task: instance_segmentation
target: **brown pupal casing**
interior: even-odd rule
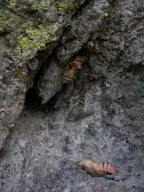
[[[69,62],[65,69],[64,68],[63,77],[63,83],[69,83],[73,81],[76,73],[78,69],[81,69],[81,66],[84,61],[84,57],[82,56],[77,56],[73,61]]]
[[[97,162],[99,163],[94,162],[89,158],[85,159],[84,161],[78,162],[79,165],[89,173],[94,176],[102,176],[108,174],[116,174],[116,171],[114,165],[108,162]]]

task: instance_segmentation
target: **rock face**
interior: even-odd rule
[[[0,191],[5,192],[72,192],[95,192],[99,191],[124,192],[144,192],[144,185],[143,178],[144,132],[143,128],[144,120],[144,45],[143,9],[143,0],[121,0],[61,1],[45,1],[37,2],[20,0],[0,3],[2,19],[0,21],[0,38],[1,46],[0,57],[2,62],[0,66],[1,105],[0,112]],[[116,165],[117,175],[103,177],[99,178],[90,176],[78,166],[77,162],[89,157],[96,162],[108,161]],[[73,82],[64,84],[62,82],[64,68],[77,56],[83,56],[85,60],[80,70],[75,74]],[[7,139],[11,129],[11,136]]]
[[[0,35],[1,49],[0,58],[1,62],[0,69],[0,80],[1,90],[0,98],[1,96],[0,127],[0,149],[1,149],[6,138],[9,134],[11,128],[14,124],[21,111],[22,111],[26,93],[28,89],[33,86],[33,79],[35,75],[51,53],[52,51],[57,45],[64,28],[67,24],[67,21],[64,16],[66,15],[70,16],[75,13],[76,9],[84,3],[84,0],[76,2],[75,4],[75,0],[68,3],[67,0],[63,1],[57,1],[51,0],[49,1],[35,2],[35,0],[23,0],[17,1],[13,0],[9,1],[8,0],[0,2]]]

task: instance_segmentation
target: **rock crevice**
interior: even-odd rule
[[[0,118],[0,191],[17,192],[56,192],[60,191],[67,192],[88,192],[102,191],[121,192],[143,192],[143,173],[144,133],[143,129],[144,101],[144,49],[143,36],[144,32],[143,19],[143,0],[112,0],[70,1],[64,0],[40,1],[5,1],[0,4],[2,18],[0,22],[1,61],[0,68],[0,97],[1,101]],[[101,178],[93,177],[79,168],[76,162],[83,160],[88,157],[97,162],[110,162],[114,164],[117,170],[117,175],[105,176]],[[76,69],[72,83],[62,83],[64,71],[70,62],[78,56],[86,58],[81,67]]]

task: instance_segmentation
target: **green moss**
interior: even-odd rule
[[[5,15],[2,16],[4,17],[0,17],[0,27],[4,28],[4,25],[8,24],[7,16]]]
[[[55,5],[58,10],[59,14],[63,15],[67,13],[70,13],[72,10],[72,5],[70,1],[57,1],[55,4]]]
[[[107,17],[108,17],[108,13],[106,12],[105,12],[99,16],[99,19],[103,19]]]
[[[11,30],[12,26],[14,23],[13,24],[13,19],[12,14],[8,13],[10,12],[6,10],[7,11],[3,10],[0,10],[0,33],[7,32],[9,32]]]
[[[43,9],[46,11],[49,9],[45,7]]]
[[[8,15],[8,12],[7,11],[3,12],[5,11],[0,11],[0,28],[3,29],[7,27],[5,26],[9,23],[10,19]]]
[[[41,10],[43,7],[39,4],[37,2],[33,2],[32,7],[33,9],[37,10]]]
[[[45,10],[46,12],[48,9],[48,8],[43,6],[43,3],[45,2],[42,1],[39,3],[35,1],[30,2],[32,3],[31,7],[33,11]]]
[[[17,48],[22,50],[22,52],[23,56],[27,56],[31,54],[31,51],[35,51],[40,48],[45,47],[45,44],[48,39],[49,39],[51,32],[51,30],[42,26],[38,29],[39,28],[30,28],[26,29],[25,34],[26,35],[21,35],[17,38],[18,44]]]
[[[10,0],[10,4],[13,6],[15,6],[16,5],[16,1],[18,0]]]

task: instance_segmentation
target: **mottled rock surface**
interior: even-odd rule
[[[0,192],[7,192],[120,192],[144,192],[144,131],[143,127],[144,121],[144,31],[143,12],[144,2],[140,0],[107,0],[75,1],[43,1],[39,2],[22,0],[20,5],[14,1],[1,3],[2,11],[6,24],[2,23],[0,40],[1,44],[0,58],[4,61],[0,66],[1,105],[0,112],[1,117],[0,142],[1,149],[0,154]],[[100,177],[93,177],[80,168],[76,163],[85,159],[89,157],[96,162],[109,161],[116,166],[117,174]],[[78,70],[72,83],[66,84],[62,83],[63,71],[69,62],[77,56],[84,56],[85,60],[80,71]],[[5,139],[9,134],[12,126],[11,134],[2,149]],[[16,14],[19,18],[14,22]],[[22,23],[26,23],[21,30]],[[19,30],[14,31],[16,25]],[[4,15],[4,9],[8,10]],[[28,47],[24,44],[28,41]]]
[[[69,2],[66,0],[62,1],[56,0],[41,1],[29,0],[18,0],[20,1],[12,0],[6,0],[1,2],[0,3],[0,41],[1,45],[0,52],[1,50],[0,57],[1,62],[0,67],[0,101],[1,99],[0,108],[0,149],[1,149],[5,140],[8,136],[12,127],[13,127],[16,120],[21,112],[22,111],[26,93],[28,89],[33,86],[33,79],[35,75],[51,53],[52,51],[57,45],[65,27],[68,24],[67,17],[70,19],[75,12],[86,0],[78,1],[73,0]]]

